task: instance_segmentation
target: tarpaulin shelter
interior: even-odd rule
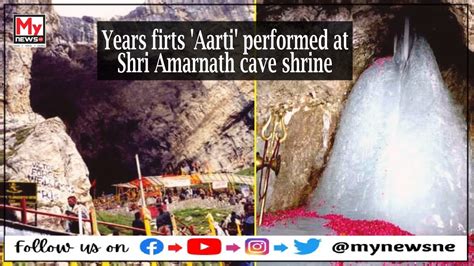
[[[142,177],[142,183],[144,188],[148,188],[155,187],[153,188],[162,187],[170,188],[173,187],[180,187],[189,186],[193,183],[192,180],[191,176],[187,175],[178,175],[176,176],[154,176]],[[139,187],[139,179],[137,178],[125,184],[129,184],[132,186]],[[120,185],[122,184],[118,184],[116,185]]]
[[[148,177],[142,177],[142,183],[144,188],[155,187],[160,187],[164,185],[160,182],[160,176],[150,176]],[[141,186],[140,185],[139,182],[141,181],[137,178],[129,182],[131,184],[137,187]]]
[[[178,187],[184,187],[204,183],[210,183],[218,181],[226,181],[231,183],[253,185],[253,177],[251,176],[240,175],[229,173],[214,173],[212,174],[195,174],[187,175],[165,176],[153,176],[143,177],[142,181],[144,188],[153,187],[163,187],[167,188]],[[123,183],[114,185],[112,185],[118,187],[139,188],[139,179],[137,178],[127,183]]]
[[[227,188],[227,184],[230,183],[232,190],[235,190],[234,184],[243,184],[253,186],[254,182],[252,176],[239,175],[231,173],[214,173],[212,174],[200,174],[199,177],[202,183],[208,183],[210,188],[217,189]]]
[[[135,200],[138,195],[138,191],[140,186],[138,178],[126,183],[122,183],[111,185],[116,187],[116,194],[118,200],[121,195],[126,195],[128,200]],[[147,192],[147,196],[157,196],[161,195],[160,188],[164,185],[158,180],[159,176],[151,176],[149,177],[143,177],[142,180],[143,186],[146,192]]]
[[[143,187],[147,196],[161,196],[162,192],[161,191],[162,188],[187,187],[193,184],[191,176],[187,175],[181,175],[179,176],[165,176],[167,177],[159,176],[152,176],[142,177],[142,181]],[[140,186],[140,180],[137,178],[129,182],[111,185],[117,187],[117,195],[126,194],[131,200],[131,195],[136,193]]]
[[[129,182],[128,182],[126,183],[113,184],[112,186],[116,188],[116,193],[115,193],[117,202],[118,201],[120,201],[121,197],[121,195],[126,195],[128,199],[135,197],[137,194],[138,188],[139,187]]]
[[[199,177],[202,183],[209,183],[217,181],[225,181],[233,183],[242,184],[252,185],[254,184],[253,177],[251,176],[239,175],[231,173],[214,173],[212,174],[200,174]]]
[[[160,177],[159,180],[164,188],[168,188],[179,187],[187,187],[192,185],[191,178],[191,176],[189,175],[178,175],[180,176],[176,176]]]
[[[231,183],[232,189],[234,184],[243,184],[253,186],[253,177],[251,176],[239,175],[230,173],[196,174],[188,175],[164,176],[152,176],[142,177],[142,183],[144,188],[148,195],[161,194],[160,190],[163,188],[186,187],[199,184],[208,184],[214,188],[227,188],[227,183]],[[138,178],[126,183],[114,184],[117,189],[117,196],[125,192],[123,191],[132,192],[138,190],[139,186],[140,186]]]
[[[125,188],[127,189],[136,188],[138,187],[134,185],[129,183],[121,183],[117,184],[111,185],[117,188]]]

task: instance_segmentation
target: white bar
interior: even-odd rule
[[[5,261],[12,261],[156,261],[299,261],[467,261],[467,236],[254,236],[229,236],[223,237],[201,236],[60,236],[5,236]],[[202,238],[218,239],[213,242],[220,242],[221,251],[214,255],[194,255],[188,253],[187,244],[190,239],[196,243],[202,241]],[[35,240],[39,243],[46,240],[46,247],[68,245],[72,248],[67,252],[58,253],[56,249],[49,252],[35,252],[31,247]],[[315,251],[305,255],[299,255],[295,240],[300,241],[304,250],[311,251],[311,243],[304,245],[311,239],[320,240],[319,246]],[[94,245],[100,248],[98,252],[89,254],[80,250],[81,243],[84,247]],[[246,246],[253,247],[265,254],[259,255],[246,253]],[[114,251],[107,252],[107,248],[117,246],[126,250]],[[176,243],[182,248],[178,251],[168,250],[169,246],[176,247]],[[142,244],[143,248],[147,253],[142,252],[140,246],[142,241],[152,238]],[[162,251],[154,255],[150,255],[150,250],[155,252],[160,250],[162,244]],[[407,248],[419,248],[419,251],[408,251]],[[239,246],[237,251],[229,250],[233,247]],[[207,250],[205,244],[199,247]],[[284,244],[286,250],[280,251]],[[437,250],[433,250],[435,243]]]
[[[141,198],[142,204],[143,209],[145,206],[146,208],[146,203],[144,194],[143,183],[142,179],[141,172],[140,164],[138,154],[135,155],[137,171],[138,175],[140,191]]]
[[[83,235],[83,228],[82,213],[81,209],[78,213],[78,221],[79,231],[79,235]]]

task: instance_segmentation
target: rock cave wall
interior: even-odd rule
[[[184,161],[191,162],[196,160],[209,165],[213,172],[233,172],[250,167],[253,162],[253,81],[97,81],[96,77],[95,18],[88,17],[78,18],[68,18],[60,17],[61,25],[53,45],[47,49],[38,50],[33,57],[31,72],[31,90],[30,95],[31,105],[34,111],[46,117],[59,117],[64,120],[69,134],[75,142],[91,173],[91,180],[97,180],[98,190],[111,189],[109,185],[113,183],[124,182],[136,177],[135,154],[140,154],[143,175],[161,175],[169,162],[175,166]],[[244,6],[233,8],[217,6],[185,6],[140,6],[124,17],[117,17],[112,19],[133,21],[206,20],[211,16],[219,20],[252,20],[252,7]]]
[[[467,6],[412,6],[326,5],[322,6],[262,6],[257,9],[258,20],[305,21],[353,21],[353,79],[349,81],[258,81],[257,130],[260,131],[267,118],[271,107],[283,103],[290,104],[295,108],[285,116],[288,129],[288,137],[281,147],[282,163],[279,177],[271,177],[267,209],[272,211],[292,208],[306,204],[317,185],[331,151],[332,144],[338,125],[340,114],[344,107],[345,101],[354,83],[363,71],[378,58],[393,55],[393,35],[400,33],[403,17],[409,16],[417,33],[426,37],[434,52],[444,80],[450,91],[452,97],[466,115],[473,110],[472,97],[470,97],[471,105],[467,103],[468,88],[472,88],[473,82],[467,85],[467,57],[472,62],[474,48],[472,44],[474,40],[473,25],[467,25]],[[263,145],[259,140],[258,149],[262,149]],[[469,49],[467,49],[467,38],[470,38]],[[472,16],[472,4],[470,10]]]
[[[47,36],[48,47],[44,49],[23,49],[12,46],[12,24],[7,25],[7,36],[6,63],[7,73],[6,94],[2,96],[6,122],[6,180],[39,182],[39,209],[63,214],[67,196],[74,194],[83,203],[92,208],[89,180],[97,180],[97,190],[110,190],[110,184],[128,181],[137,175],[133,155],[140,154],[143,175],[159,175],[168,162],[176,165],[181,162],[197,160],[208,163],[214,172],[234,172],[251,166],[253,159],[253,81],[96,81],[95,17],[67,18],[57,15],[51,6],[18,6],[8,5],[6,12],[8,21],[13,21],[13,14],[46,14]],[[114,20],[166,20],[170,21],[207,20],[212,16],[217,20],[252,20],[254,9],[248,6],[236,8],[213,6],[209,8],[203,6],[179,7],[165,6],[140,6],[122,19],[115,16]],[[61,229],[61,224],[41,218],[40,226]],[[37,3],[51,3],[45,0]],[[12,0],[7,3],[22,2]]]
[[[68,196],[73,195],[77,197],[79,201],[89,207],[93,207],[92,199],[89,193],[90,186],[88,169],[77,149],[75,144],[66,132],[66,128],[62,120],[56,117],[47,119],[32,110],[29,94],[31,87],[31,70],[33,55],[37,50],[29,48],[21,48],[12,46],[12,23],[6,23],[6,50],[1,52],[6,54],[6,62],[2,62],[6,68],[6,94],[2,94],[2,107],[6,108],[6,113],[2,113],[2,117],[6,122],[5,133],[5,142],[6,150],[1,150],[5,157],[2,162],[6,175],[3,180],[9,181],[34,182],[38,183],[38,210],[61,214],[64,212]],[[58,17],[52,10],[50,6],[19,6],[9,5],[5,7],[6,21],[13,21],[13,14],[47,14],[46,25],[47,38],[52,39],[57,26]],[[38,216],[38,224],[43,227],[51,229],[63,230],[61,222],[56,219]],[[28,220],[33,221],[35,216],[29,215]],[[37,1],[37,3],[50,3],[50,1]],[[7,1],[7,3],[14,3],[14,1]]]

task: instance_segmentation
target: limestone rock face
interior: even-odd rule
[[[6,174],[6,181],[31,182],[37,183],[38,210],[56,213],[64,213],[67,202],[67,197],[73,195],[81,202],[87,206],[92,208],[92,199],[89,193],[90,185],[88,177],[89,173],[87,168],[76,148],[75,144],[67,134],[63,123],[58,117],[45,120],[31,113],[28,117],[24,115],[17,115],[9,116],[7,120],[6,143],[7,143]],[[55,222],[39,215],[39,225],[45,227],[61,230],[61,224],[57,221]],[[29,220],[32,221],[34,217],[30,215]]]
[[[31,77],[30,71],[33,53],[37,49],[13,47],[12,43],[13,35],[13,23],[6,23],[6,30],[6,69],[7,77],[6,92],[8,96],[7,110],[13,113],[28,113],[32,112],[29,97],[30,86],[29,81]],[[55,13],[51,11],[51,6],[21,6],[7,5],[5,12],[6,16],[4,21],[12,22],[14,14],[47,14],[46,19],[46,31],[48,35],[47,42],[53,38],[57,23],[58,18]],[[9,3],[49,3],[52,1],[46,0],[47,1],[38,0],[36,1],[7,1]]]
[[[95,28],[96,18],[85,16],[81,18],[75,17],[59,17],[60,24],[58,37],[61,39],[57,42],[68,44],[77,43],[94,43],[96,36],[96,26]]]
[[[85,160],[91,173],[91,179],[97,179],[98,189],[108,189],[110,184],[128,181],[136,176],[134,155],[139,153],[143,175],[160,175],[169,163],[176,167],[179,163],[197,161],[208,164],[212,171],[221,172],[232,172],[249,167],[253,162],[253,81],[98,81],[96,69],[96,46],[86,33],[95,31],[95,23],[89,23],[94,18],[60,18],[70,22],[61,24],[60,35],[52,46],[35,53],[32,66],[32,88],[30,93],[33,110],[48,118],[58,116],[65,122],[69,134],[77,145],[79,151]],[[114,17],[113,20],[139,21],[165,21],[208,20],[211,16],[217,20],[248,21],[252,19],[251,6],[167,6],[140,6],[124,17]]]
[[[10,5],[5,7],[7,24],[6,29],[6,52],[6,60],[5,64],[7,73],[6,80],[6,97],[2,94],[2,104],[6,104],[7,113],[2,113],[1,118],[6,120],[6,150],[1,152],[6,154],[5,179],[9,181],[36,182],[38,190],[38,209],[52,213],[64,213],[64,208],[67,203],[67,197],[74,194],[80,201],[88,207],[92,207],[92,199],[89,194],[90,184],[88,177],[88,170],[74,143],[67,133],[64,123],[58,117],[45,120],[41,115],[33,112],[30,99],[31,85],[31,71],[33,55],[38,49],[16,47],[12,45],[13,30],[12,28],[13,14],[46,14],[47,46],[56,38],[58,17],[51,9],[51,6],[16,6]],[[39,215],[38,225],[45,228],[63,230],[61,223],[57,218],[51,219]],[[29,215],[29,221],[33,221],[34,215]],[[40,3],[50,3],[50,1],[36,1]]]
[[[454,4],[465,4],[463,5],[453,5],[450,7],[451,11],[455,16],[457,20],[464,30],[463,34],[465,41],[469,40],[469,50],[474,52],[474,23],[471,18],[468,24],[468,17],[472,18],[474,14],[474,3],[471,1],[456,0],[452,1],[446,1]],[[464,5],[468,3],[468,6]]]
[[[231,172],[252,165],[253,137],[251,113],[253,105],[253,89],[252,82],[230,82],[160,81],[148,82],[136,81],[123,86],[110,87],[107,100],[92,93],[82,100],[82,104],[78,107],[82,115],[70,121],[71,135],[80,146],[81,154],[90,160],[131,170],[125,180],[135,176],[134,154],[139,153],[144,175],[160,175],[168,163],[175,164],[184,160],[197,160],[202,163],[207,162],[213,171]],[[103,177],[108,179],[99,181],[107,183],[114,182],[113,178],[119,178],[121,176]],[[98,103],[99,98],[104,100]]]
[[[269,110],[274,103],[290,103],[294,109],[286,115],[285,120],[288,132],[288,138],[281,144],[280,152],[282,159],[281,169],[278,177],[274,179],[271,192],[273,196],[269,196],[268,209],[275,210],[297,206],[304,204],[316,185],[318,177],[323,169],[332,145],[333,137],[347,92],[346,87],[352,82],[346,81],[327,81],[323,82],[307,81],[262,81],[258,83],[259,92],[258,96],[259,110],[258,122],[261,127],[269,116],[264,110]],[[298,193],[288,193],[289,190]]]
[[[136,176],[133,155],[139,153],[144,175],[160,175],[167,163],[176,164],[184,160],[206,162],[213,171],[233,171],[251,166],[253,158],[253,82],[227,81],[220,82],[206,81],[169,82],[165,81],[96,81],[96,18],[89,17],[75,18],[58,16],[51,8],[46,6],[35,8],[10,6],[7,12],[7,21],[11,21],[16,13],[45,13],[48,36],[46,49],[17,48],[10,45],[12,35],[8,35],[7,60],[7,118],[11,121],[17,120],[17,129],[39,127],[38,120],[33,123],[19,117],[30,116],[49,119],[59,117],[66,126],[54,126],[54,133],[69,146],[70,142],[61,134],[61,129],[69,134],[93,174],[90,179],[97,179],[97,185],[105,189],[112,183],[127,181]],[[158,8],[147,6],[139,7],[126,16],[113,18],[113,20],[145,21],[208,20],[211,16],[218,20],[252,20],[253,6],[220,7],[216,6],[165,6]],[[69,158],[52,147],[45,156],[53,158]],[[89,186],[88,175],[82,174],[82,185]],[[81,199],[87,202],[89,197],[80,190]],[[74,163],[78,172],[82,172],[82,164]],[[55,204],[60,205],[64,200],[61,194]],[[11,157],[18,164],[23,157]],[[29,170],[32,163],[24,158]],[[15,172],[13,168],[8,171],[13,178]],[[6,32],[10,33],[12,25],[8,24]],[[59,147],[57,140],[49,142]],[[34,135],[40,139],[48,136]],[[8,134],[15,136],[15,129]]]
[[[252,0],[181,0],[177,1],[173,1],[173,4],[194,4],[195,6],[189,5],[185,6],[173,5],[149,5],[138,8],[123,18],[123,20],[130,19],[130,18],[151,21],[210,21],[251,21],[255,12],[254,3]],[[156,4],[171,3],[165,0],[147,0],[146,2],[150,4]],[[216,5],[218,4],[247,4],[243,5]],[[217,4],[213,6],[207,5],[204,4]]]

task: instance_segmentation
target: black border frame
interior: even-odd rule
[[[249,4],[241,3],[215,3],[199,4],[193,3],[185,4],[167,3],[156,4],[144,3],[140,4],[124,3],[98,3],[94,4],[88,3],[59,3],[55,4],[51,3],[3,3],[3,22],[4,26],[3,39],[3,43],[4,51],[3,56],[4,86],[3,91],[4,95],[3,114],[3,151],[4,155],[3,162],[3,183],[6,179],[6,114],[7,97],[6,90],[6,36],[6,8],[9,6],[95,6],[220,6],[224,5],[231,6],[255,6],[256,16],[258,11],[258,6],[342,6],[358,6],[362,5],[377,6],[391,6],[395,5],[400,6],[462,6],[466,8],[467,14],[466,14],[468,26],[465,33],[467,37],[466,47],[467,53],[466,60],[467,64],[466,71],[467,82],[466,111],[467,133],[466,137],[467,143],[466,147],[467,159],[467,210],[466,214],[467,218],[466,239],[467,251],[469,246],[469,173],[470,145],[469,141],[470,137],[470,113],[469,98],[470,100],[469,87],[470,84],[469,75],[470,62],[469,57],[469,39],[470,5],[466,3],[462,4],[454,3],[386,3],[340,3],[336,4],[320,3],[305,4],[283,3],[275,4],[253,3]],[[466,253],[466,260],[457,260],[436,261],[436,263],[449,262],[468,262],[468,258],[469,253]],[[376,263],[376,261],[367,261],[357,260],[355,261],[342,261],[345,262],[372,262]],[[405,262],[427,262],[424,260],[406,260]],[[336,261],[299,261],[302,262],[338,262]],[[4,217],[7,210],[3,207]],[[295,262],[293,261],[274,261],[277,262]],[[3,225],[4,233],[6,237],[6,229]],[[71,262],[69,261],[54,261],[57,262]],[[90,261],[77,261],[80,262],[92,262]],[[399,261],[390,261],[394,263]],[[266,262],[273,262],[271,261],[263,261]]]

